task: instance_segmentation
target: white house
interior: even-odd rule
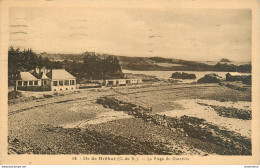
[[[54,91],[71,90],[75,90],[76,88],[76,77],[75,77],[68,72],[64,69],[54,69],[52,70],[45,75],[51,80],[50,86],[51,84],[51,90]]]
[[[20,76],[16,82],[16,90],[33,91],[54,91],[71,90],[75,90],[76,88],[76,78],[64,69],[54,69],[45,74],[44,72],[34,73],[34,75],[29,72],[20,72]]]
[[[122,86],[126,85],[137,84],[142,83],[142,79],[106,79],[108,80],[104,80],[104,85],[107,86]]]
[[[34,87],[41,86],[41,80],[38,79],[29,72],[20,72],[20,74],[17,80],[16,81],[16,90],[22,90],[24,88]]]

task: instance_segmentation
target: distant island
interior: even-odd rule
[[[223,58],[219,61],[222,62],[232,62],[230,60],[226,58]]]

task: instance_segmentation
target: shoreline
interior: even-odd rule
[[[173,131],[159,124],[159,125],[149,121],[145,121],[141,118],[129,115],[129,110],[116,110],[97,103],[97,100],[102,97],[111,97],[119,101],[132,104],[137,107],[141,107],[153,110],[147,113],[150,116],[166,116],[168,122],[175,118],[180,122],[192,121],[191,119],[195,117],[199,120],[204,119],[203,123],[209,127],[228,130],[231,135],[235,132],[242,137],[245,135],[250,139],[251,120],[243,120],[234,118],[233,116],[229,119],[224,116],[221,117],[229,121],[227,125],[223,125],[218,119],[213,119],[219,114],[212,108],[196,102],[198,102],[214,106],[223,107],[231,107],[234,109],[243,109],[251,111],[251,90],[240,91],[215,84],[174,84],[163,82],[158,83],[137,85],[129,87],[117,87],[102,90],[92,89],[80,90],[79,92],[44,98],[34,99],[29,101],[9,105],[9,141],[9,152],[12,151],[17,154],[33,153],[46,154],[60,154],[64,152],[74,154],[80,153],[89,154],[162,154],[181,155],[185,154],[190,155],[229,154],[241,149],[230,146],[229,150],[222,147],[217,143],[209,141],[203,141],[195,137],[186,136],[185,129],[183,133]],[[236,125],[240,121],[247,125],[241,130],[236,131]],[[207,117],[213,117],[210,121],[203,114],[210,113],[214,114]],[[115,144],[113,149],[106,145],[111,143]],[[238,138],[237,143],[244,143],[243,139]],[[190,129],[200,128],[195,124]],[[73,143],[78,145],[78,147],[71,147]],[[218,149],[222,149],[224,153],[218,152]],[[247,155],[249,151],[245,152],[240,154]],[[204,132],[197,134],[202,136]],[[100,144],[102,148],[95,146]],[[26,150],[21,146],[27,146]],[[126,146],[121,146],[123,142]],[[246,140],[246,143],[252,140]],[[20,141],[18,145],[16,141]],[[90,137],[86,139],[83,137]]]

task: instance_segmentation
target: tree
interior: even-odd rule
[[[51,69],[52,67],[52,63],[48,57],[45,57],[43,61],[44,68],[45,66],[47,69]]]
[[[70,67],[70,61],[69,63],[68,59],[65,59],[63,62],[63,68],[68,71],[69,71]]]
[[[102,78],[102,73],[103,69],[102,60],[100,58],[93,54],[86,53],[83,58],[83,69],[85,73],[85,77],[91,79],[98,79]]]
[[[107,78],[113,78],[114,76],[114,74],[118,74],[122,73],[122,70],[118,60],[117,57],[112,56],[108,56],[108,57],[104,59],[103,67],[104,71],[104,76]]]
[[[18,73],[19,74],[18,70],[22,68],[21,63],[21,53],[19,49],[20,48],[16,49],[15,49],[11,46],[8,51],[8,76],[11,77],[17,77]]]
[[[44,66],[44,61],[42,57],[43,56],[39,56],[38,61],[38,66],[39,68],[43,68]]]

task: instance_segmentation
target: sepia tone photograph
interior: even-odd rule
[[[252,156],[252,122],[253,118],[252,101],[252,88],[254,75],[252,71],[252,8],[175,8],[115,7],[98,8],[84,7],[23,7],[10,7],[8,11],[8,99],[7,135],[8,143],[7,155],[11,156],[24,155],[38,156],[63,155],[100,155],[106,160],[114,160],[113,156],[124,155],[160,155],[188,157],[193,156],[209,157],[214,156]]]

